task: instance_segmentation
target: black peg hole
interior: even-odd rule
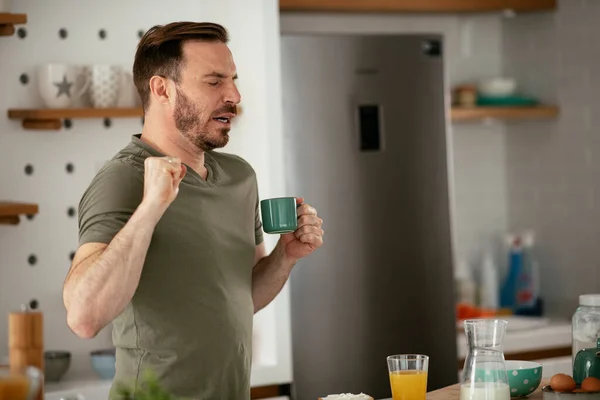
[[[29,307],[31,310],[35,310],[38,309],[39,305],[39,303],[36,299],[32,299],[29,303]]]
[[[68,36],[68,32],[65,28],[61,28],[59,31],[59,37],[62,39],[66,39]]]
[[[68,174],[69,173],[73,173],[73,172],[75,168],[73,164],[73,163],[68,162],[70,163],[67,163],[65,168]]]
[[[111,119],[109,118],[104,118],[104,119],[103,123],[106,128],[110,128],[112,124]]]
[[[144,30],[138,30],[138,38],[140,38],[141,39],[144,35],[145,34]]]
[[[98,34],[101,40],[106,39],[107,35],[107,34],[106,30],[102,29],[100,30],[99,30]]]
[[[33,254],[31,254],[28,258],[28,262],[30,266],[34,266],[37,262],[37,257]]]
[[[68,216],[70,217],[74,217],[76,213],[76,211],[74,207],[69,207],[67,211]]]
[[[27,214],[29,215],[26,215],[26,218],[31,221],[32,220],[35,218],[35,215],[31,214]]]
[[[21,74],[19,79],[22,84],[24,85],[28,84],[29,80],[29,78],[27,74],[23,73],[24,74]]]
[[[24,28],[18,28],[17,33],[18,37],[22,39],[24,39],[27,35],[27,30]]]
[[[71,253],[70,251],[69,257],[70,261],[74,261],[73,260],[75,256],[75,252],[73,250]]]
[[[27,164],[24,169],[26,175],[32,175],[34,171],[34,167],[30,164]]]
[[[72,128],[73,124],[72,120],[70,119],[65,119],[63,122],[64,127],[68,129]]]

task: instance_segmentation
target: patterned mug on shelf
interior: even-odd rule
[[[114,65],[92,65],[87,67],[87,72],[90,82],[91,82],[89,94],[91,103],[94,108],[106,108],[115,107],[117,104],[119,96],[119,89],[121,77],[121,67]]]

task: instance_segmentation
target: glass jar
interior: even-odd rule
[[[579,296],[579,306],[574,314],[572,318],[572,354],[573,362],[579,350],[590,348],[595,348],[600,334],[600,294],[590,294]]]

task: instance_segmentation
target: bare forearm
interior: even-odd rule
[[[252,283],[252,295],[255,313],[268,305],[277,295],[285,284],[296,261],[288,258],[285,254],[284,250],[279,243],[270,255],[259,260],[253,270]]]
[[[144,262],[154,229],[162,213],[157,213],[153,208],[142,204],[111,242],[95,260],[85,260],[80,263],[90,262],[92,264],[74,269],[72,276],[68,277],[65,286],[65,305],[67,309],[69,325],[75,330],[78,335],[85,337],[92,337],[118,315],[130,301],[138,286]]]

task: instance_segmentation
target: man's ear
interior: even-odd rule
[[[174,90],[170,89],[170,81],[163,77],[154,75],[149,81],[150,95],[152,101],[158,104],[166,104],[174,99],[173,94]]]

